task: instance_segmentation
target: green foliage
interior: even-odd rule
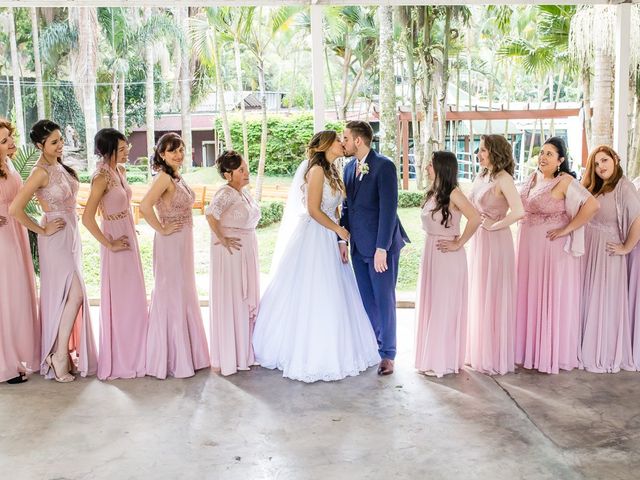
[[[262,228],[281,221],[283,215],[284,209],[284,202],[275,201],[273,202],[261,202],[260,206],[261,210],[261,218],[256,228]]]
[[[147,184],[147,177],[146,173],[141,173],[137,171],[132,171],[134,172],[128,170],[126,177],[129,184]],[[93,174],[92,172],[81,171],[77,172],[80,183],[91,183],[91,179]]]
[[[272,117],[267,120],[268,133],[265,174],[270,176],[275,175],[292,175],[305,155],[305,149],[314,132],[312,115],[300,115],[288,118]],[[249,148],[249,165],[252,172],[257,172],[260,151],[261,125],[261,120],[248,120],[247,124]],[[242,151],[242,123],[238,120],[231,120],[230,125],[232,141],[237,150]],[[344,125],[340,122],[326,122],[326,128],[342,131]],[[215,128],[219,135],[223,137],[222,120],[216,120]]]
[[[420,192],[403,191],[399,191],[398,198],[398,208],[403,208],[420,207],[424,198],[424,194]]]
[[[46,90],[50,98],[51,104],[51,117],[56,123],[60,125],[63,131],[67,125],[72,125],[75,130],[82,145],[84,145],[85,137],[85,129],[84,114],[76,98],[72,83],[67,81],[59,81],[58,85],[49,87]]]

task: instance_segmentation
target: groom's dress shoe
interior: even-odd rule
[[[380,375],[389,375],[393,373],[394,371],[394,361],[390,359],[384,359],[380,362],[377,373]]]

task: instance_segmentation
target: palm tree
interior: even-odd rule
[[[397,134],[396,80],[394,62],[393,17],[393,10],[391,6],[381,6],[378,10],[379,17],[380,45],[379,65],[380,71],[379,101],[380,107],[380,152],[396,162],[396,167],[399,171],[400,167],[397,152]]]
[[[181,121],[181,130],[182,136],[185,146],[185,164],[188,169],[193,167],[192,144],[190,107],[191,107],[191,87],[190,46],[188,41],[184,41],[180,49],[180,99]],[[178,18],[180,26],[184,32],[188,32],[189,22],[189,7],[180,7],[178,10]]]
[[[14,7],[8,7],[9,34],[13,82],[15,115],[16,123],[16,127],[19,135],[18,142],[19,147],[25,145],[25,128],[23,107],[21,89],[21,71],[17,46],[14,12]]]
[[[36,87],[37,108],[38,118],[41,119],[46,117],[45,109],[45,103],[43,81],[40,51],[39,31],[38,12],[37,7],[30,7],[32,30],[33,51],[34,57],[34,64]]]

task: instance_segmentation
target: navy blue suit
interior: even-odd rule
[[[395,289],[397,281],[400,250],[409,240],[400,222],[397,214],[398,192],[396,167],[391,160],[371,150],[365,160],[370,170],[359,180],[356,176],[356,158],[346,165],[344,171],[344,181],[346,188],[346,197],[342,207],[341,225],[350,232],[351,255],[355,275],[364,306],[378,340],[379,353],[382,358],[394,359],[396,352],[396,308]],[[377,248],[386,249],[388,270],[380,274],[374,270],[374,255]]]

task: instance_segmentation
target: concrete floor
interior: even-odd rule
[[[555,376],[525,372],[492,378],[469,371],[439,380],[419,375],[412,370],[413,310],[399,310],[399,351],[396,374],[378,378],[374,369],[340,382],[308,385],[280,378],[280,373],[258,368],[225,378],[204,370],[191,379],[159,381],[151,378],[103,383],[94,378],[63,385],[32,376],[27,384],[19,386],[0,385],[0,479],[17,479],[314,479],[633,479],[640,478],[640,374],[599,375],[576,371]]]

